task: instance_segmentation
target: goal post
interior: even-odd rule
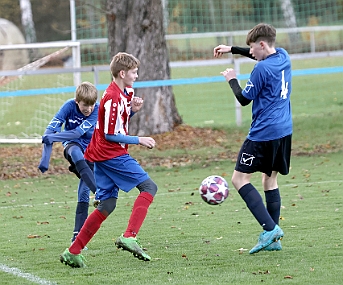
[[[42,49],[67,48],[71,48],[72,50],[72,67],[75,68],[80,68],[81,66],[81,51],[80,42],[74,41],[60,41],[56,42],[46,42],[38,43],[20,44],[16,44],[0,45],[0,51],[15,50],[23,49],[27,50],[34,49]],[[81,75],[79,72],[75,72],[74,75],[74,86],[78,86],[81,82]],[[35,70],[34,66],[30,69],[28,66],[27,70]]]
[[[22,66],[15,70],[5,70],[1,71],[0,80],[0,93],[5,93],[5,95],[0,97],[0,123],[1,127],[0,136],[0,143],[37,143],[41,142],[41,136],[52,117],[63,103],[67,99],[74,97],[74,90],[81,82],[81,55],[80,42],[66,41],[54,42],[23,44],[0,45],[0,62],[3,58],[1,56],[12,56],[12,53],[6,53],[7,51],[20,50],[32,51],[36,58],[31,60],[31,62]],[[57,94],[32,94],[36,96],[27,96],[24,101],[22,96],[16,95],[26,90],[33,90],[40,87],[48,89],[55,88],[61,89]],[[60,66],[63,71],[58,73],[54,72],[56,66]],[[72,60],[70,65],[65,65],[65,60]],[[64,73],[68,69],[72,69],[72,72]],[[10,57],[5,59],[14,60]],[[32,72],[37,72],[37,74],[32,74]]]

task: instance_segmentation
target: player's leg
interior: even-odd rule
[[[277,176],[278,172],[274,171],[273,171],[270,177],[267,175],[263,173],[262,176],[262,184],[264,188],[265,197],[267,210],[271,217],[278,226],[279,224],[281,205],[281,198],[277,182]],[[275,242],[274,242],[265,248],[264,249],[264,250],[269,251],[278,251],[282,249],[282,246],[280,240]]]
[[[138,242],[136,237],[145,219],[148,212],[148,209],[152,202],[157,191],[157,186],[150,178],[136,186],[140,192],[134,203],[133,207],[126,230],[123,235],[118,238],[115,243],[118,248],[122,248],[131,252],[136,257],[142,260],[146,261],[150,261],[151,257],[143,250],[141,246]]]
[[[279,223],[281,204],[281,199],[279,190],[277,182],[277,176],[278,172],[277,171],[273,171],[271,175],[272,176],[269,176],[264,173],[262,175],[262,183],[264,190],[266,203],[266,207],[271,217],[277,225]]]
[[[251,173],[258,171],[263,171],[268,168],[268,164],[266,167],[266,161],[263,159],[268,149],[268,145],[258,143],[246,139],[239,153],[232,179],[232,183],[240,195],[255,218],[264,229],[259,238],[258,244],[249,253],[255,253],[270,245],[274,240],[278,240],[283,236],[283,232],[273,220],[267,210],[264,204],[261,196],[255,187],[250,182]]]
[[[84,223],[88,216],[89,204],[89,198],[90,190],[82,179],[79,181],[78,194],[78,201],[76,209],[75,217],[75,221],[73,233],[73,236],[71,240],[73,243],[81,229]]]
[[[290,166],[291,146],[291,141],[292,135],[290,135],[285,137],[278,140],[271,142],[271,149],[273,149],[271,157],[272,161],[273,169],[274,170],[270,176],[263,174],[262,177],[262,183],[264,188],[266,201],[266,206],[269,213],[276,224],[279,224],[280,219],[281,205],[281,198],[279,189],[277,181],[277,176],[279,172],[284,175],[288,174]],[[281,242],[277,241],[265,248],[265,250],[270,251],[277,251],[282,249]]]
[[[128,224],[127,228],[123,236],[126,237],[136,237],[139,231],[140,227],[141,227],[148,212],[148,209],[152,202],[157,191],[157,186],[150,178],[136,186],[140,192],[134,203],[131,215]]]
[[[152,202],[157,191],[157,185],[150,179],[148,175],[137,162],[131,156],[127,155],[117,159],[112,165],[112,169],[113,180],[115,181],[119,188],[128,193],[132,188],[137,187],[140,192],[134,203],[126,231],[117,239],[115,243],[118,248],[122,248],[129,251],[136,257],[142,260],[147,261],[151,260],[150,256],[146,254],[138,242],[136,237],[147,215],[148,209]]]
[[[83,257],[82,259],[81,250],[84,248],[99,229],[103,221],[112,213],[115,208],[118,194],[118,190],[119,190],[112,180],[102,171],[101,167],[97,167],[97,164],[95,164],[94,174],[101,182],[99,186],[99,190],[96,194],[98,199],[101,201],[97,209],[96,209],[89,215],[80,231],[75,240],[69,248],[65,250],[63,254],[60,257],[60,261],[72,267],[84,267]],[[102,186],[105,186],[112,190],[108,191]]]
[[[85,182],[94,195],[96,191],[96,185],[94,177],[93,168],[93,164],[85,160],[83,152],[81,148],[78,144],[70,143],[65,149],[65,156],[67,159],[71,164],[71,165],[70,169],[81,179]]]
[[[275,223],[270,216],[263,202],[262,198],[260,194],[254,186],[249,182],[250,180],[251,174],[244,173],[234,170],[232,178],[232,183],[237,190],[240,195],[245,202],[248,208],[255,218],[263,228],[265,230],[270,231],[274,229]]]

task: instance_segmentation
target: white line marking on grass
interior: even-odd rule
[[[29,273],[25,273],[23,272],[19,269],[14,267],[9,267],[5,265],[0,263],[0,270],[6,273],[9,273],[15,276],[20,277],[37,284],[46,285],[57,285],[57,283],[42,279]]]

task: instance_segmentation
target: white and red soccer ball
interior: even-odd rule
[[[228,197],[229,193],[229,189],[227,181],[222,177],[217,175],[211,175],[204,179],[201,184],[199,188],[199,192],[202,199],[207,203],[211,205],[218,205],[222,203]]]

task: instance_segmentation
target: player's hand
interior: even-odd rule
[[[231,52],[231,46],[229,46],[221,44],[214,48],[213,53],[214,53],[214,57],[218,58],[222,56],[224,53],[228,53]]]
[[[139,144],[140,144],[147,147],[147,148],[151,149],[155,147],[156,143],[154,139],[150,137],[139,137]]]
[[[227,68],[227,69],[220,73],[226,78],[226,80],[229,82],[231,79],[236,78],[237,78],[235,70],[231,68]]]
[[[43,137],[42,135],[42,143],[49,145],[53,144],[54,141],[53,140],[52,136],[48,135],[44,135]]]
[[[131,108],[132,112],[136,112],[140,110],[142,108],[144,101],[142,98],[138,97],[134,97],[131,102]]]

